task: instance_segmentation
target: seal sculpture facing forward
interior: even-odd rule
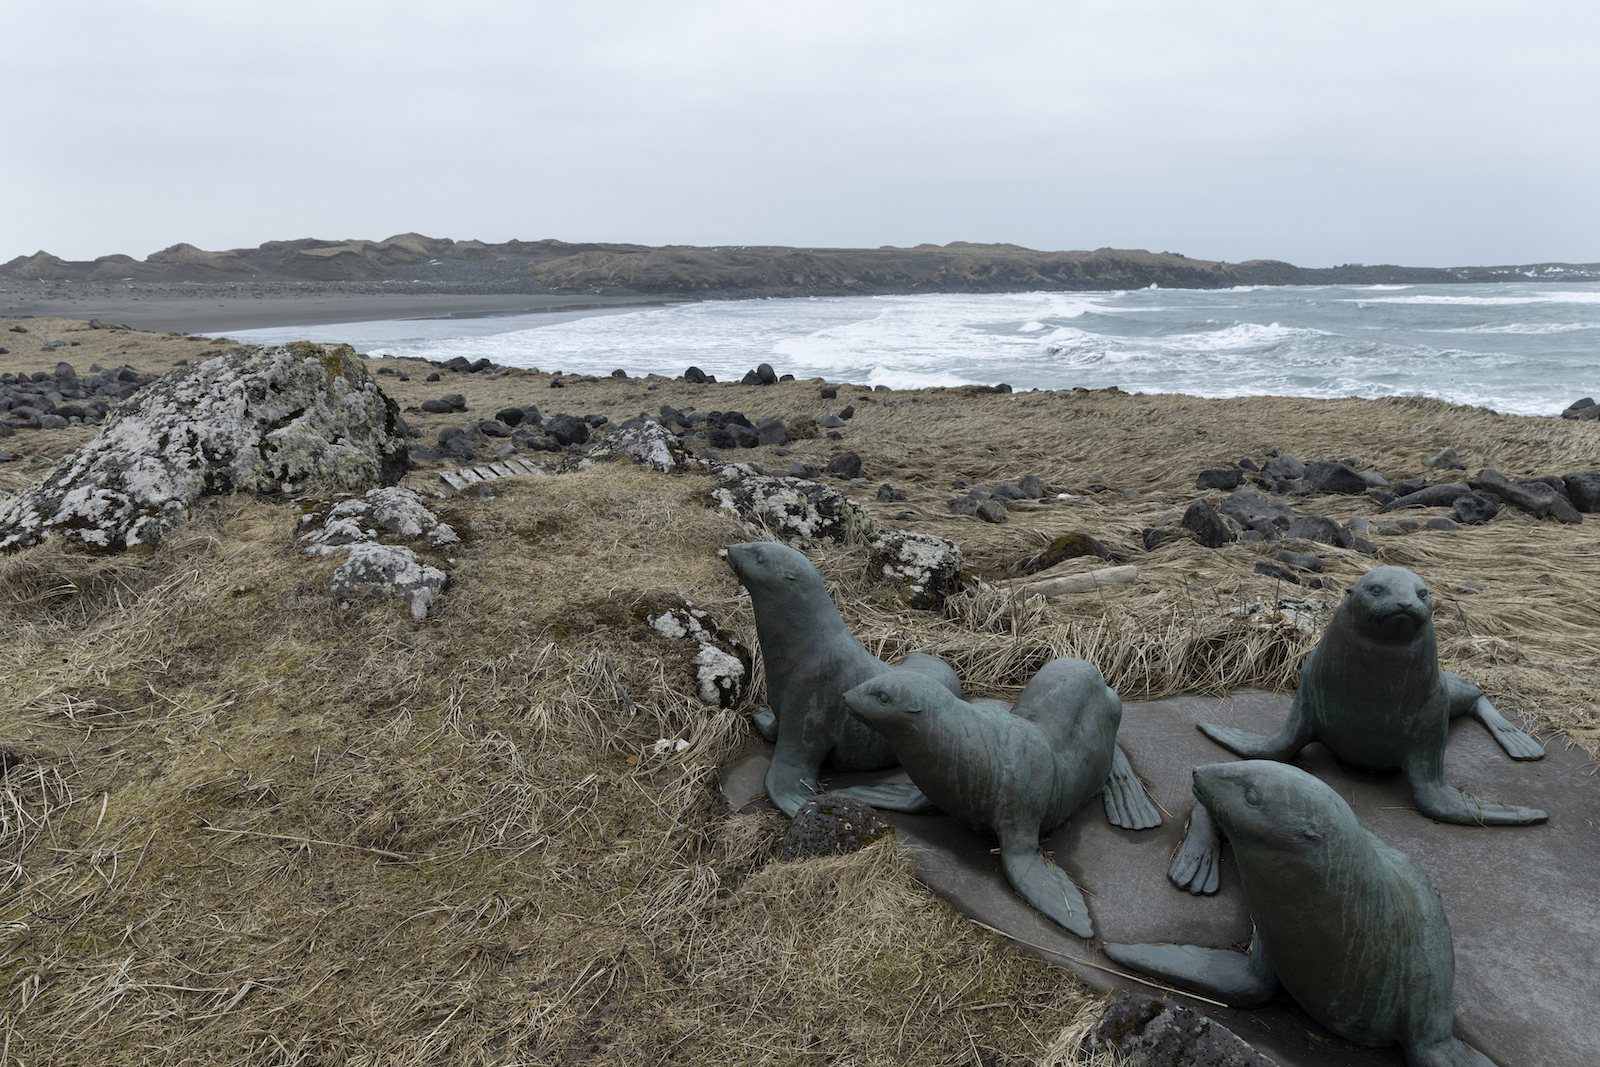
[[[1097,793],[1103,793],[1108,822],[1131,830],[1159,826],[1160,818],[1115,739],[1122,716],[1121,701],[1092,664],[1063,656],[1042,668],[1011,707],[997,701],[965,702],[920,674],[899,670],[883,673],[848,691],[843,699],[851,714],[887,738],[915,785],[942,811],[999,840],[1003,872],[1014,889],[1032,905],[1078,936],[1092,937],[1092,923],[1083,897],[1068,875],[1040,852],[1040,838],[1060,825]]]
[[[1355,1043],[1372,1046],[1401,1045],[1409,1067],[1493,1067],[1492,1060],[1453,1037],[1454,951],[1450,928],[1436,889],[1414,861],[1361,827],[1349,806],[1329,786],[1300,769],[1273,761],[1252,760],[1196,767],[1192,775],[1194,796],[1211,812],[1233,846],[1255,930],[1249,954],[1191,946],[1105,944],[1104,953],[1121,964],[1168,979],[1235,1007],[1265,1005],[1282,988],[1319,1024]]]
[[[797,550],[774,542],[753,542],[729,546],[726,561],[751,597],[771,710],[756,717],[756,726],[776,748],[764,782],[769,799],[791,819],[817,788],[818,772],[826,761],[839,770],[875,770],[895,765],[894,750],[884,738],[846,713],[842,697],[847,690],[893,668],[869,653],[849,631],[813,565]],[[923,811],[928,802],[914,787],[889,785],[835,790],[881,807]],[[960,683],[953,669],[939,658],[911,652],[901,664],[959,697]]]
[[[1200,724],[1199,729],[1221,745],[1246,758],[1290,759],[1311,741],[1319,741],[1341,760],[1368,770],[1402,769],[1412,789],[1418,809],[1439,821],[1469,825],[1522,825],[1546,820],[1544,811],[1468,799],[1444,778],[1443,763],[1450,721],[1466,713],[1480,722],[1514,760],[1538,760],[1546,754],[1540,745],[1505,719],[1477,686],[1439,667],[1430,592],[1418,576],[1403,567],[1385,566],[1370,571],[1352,587],[1304,664],[1286,725],[1273,738],[1214,724]],[[1168,870],[1169,880],[1193,893],[1214,893],[1218,885],[1218,840],[1208,811],[1197,802],[1185,841]]]

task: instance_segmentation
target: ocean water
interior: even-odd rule
[[[597,313],[549,313],[466,319],[418,319],[226,332],[244,341],[275,342],[297,339],[349,342],[362,352],[444,360],[459,356],[570,374],[680,374],[692,364],[722,380],[735,380],[763,361],[782,373],[896,388],[1007,383],[1019,390],[1117,386],[1127,391],[1205,396],[1284,395],[1324,398],[1416,394],[1518,414],[1554,415],[1579,397],[1600,393],[1600,283],[1501,283],[1441,286],[1242,287],[1228,290],[1149,289],[1079,293],[961,294],[712,301]]]

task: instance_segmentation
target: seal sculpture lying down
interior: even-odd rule
[[[1249,954],[1191,946],[1105,944],[1104,953],[1121,964],[1171,980],[1236,1007],[1256,1007],[1285,990],[1319,1024],[1351,1041],[1368,1046],[1402,1045],[1409,1067],[1494,1067],[1489,1059],[1453,1037],[1454,952],[1451,931],[1437,891],[1417,864],[1361,827],[1347,803],[1325,783],[1297,768],[1269,760],[1206,765],[1193,770],[1193,794],[1211,812],[1233,846],[1255,930]]]
[[[1221,725],[1201,724],[1199,730],[1242,757],[1289,760],[1311,741],[1319,741],[1343,761],[1371,770],[1402,769],[1411,786],[1419,810],[1439,821],[1470,825],[1520,825],[1544,821],[1545,811],[1470,800],[1445,780],[1443,762],[1450,721],[1466,713],[1481,722],[1512,759],[1537,760],[1546,754],[1537,742],[1508,722],[1475,684],[1439,668],[1430,593],[1413,571],[1388,565],[1368,572],[1350,591],[1305,662],[1287,722],[1277,736],[1268,737]],[[1218,840],[1207,810],[1197,802],[1185,842],[1169,867],[1168,879],[1195,894],[1216,892]]]
[[[726,560],[751,597],[771,710],[756,717],[756,727],[777,747],[764,783],[771,801],[791,819],[815,790],[819,772],[825,761],[842,770],[876,770],[896,764],[894,750],[880,735],[847,715],[842,698],[845,691],[892,668],[866,651],[846,627],[815,568],[799,551],[771,541],[730,545]],[[928,805],[927,799],[911,785],[844,788],[835,792],[884,807],[923,811]],[[958,697],[961,685],[953,669],[940,658],[913,652],[900,664]]]
[[[1130,830],[1159,826],[1160,818],[1115,739],[1122,715],[1121,701],[1092,664],[1063,656],[1043,667],[1010,708],[998,701],[965,702],[920,674],[897,670],[878,675],[844,694],[849,713],[886,737],[917,787],[940,809],[968,825],[999,838],[1003,871],[1013,888],[1033,906],[1078,936],[1092,937],[1092,925],[1083,897],[1066,873],[1040,852],[1039,838],[1063,823],[1095,794],[1103,792],[1107,821]]]

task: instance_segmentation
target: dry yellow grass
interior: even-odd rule
[[[0,744],[24,760],[0,778],[0,1063],[408,1064],[412,1063],[1067,1064],[1097,1001],[1083,985],[957,916],[915,882],[907,852],[891,841],[849,858],[776,865],[777,816],[727,814],[716,793],[717,768],[749,742],[748,710],[707,708],[693,696],[681,653],[632,615],[642,597],[686,596],[753,644],[751,614],[716,548],[749,535],[706,502],[707,481],[606,464],[556,478],[500,482],[497,497],[437,503],[465,540],[437,558],[453,582],[421,625],[397,602],[356,598],[344,608],[327,593],[335,561],[298,554],[292,501],[209,500],[186,528],[148,555],[93,559],[50,543],[0,559],[0,665],[9,684],[0,708]],[[1079,529],[1134,555],[1139,582],[1047,602],[1013,600],[999,588],[960,596],[944,615],[895,611],[854,545],[812,553],[853,631],[886,658],[920,647],[948,656],[972,688],[1011,693],[1055,654],[1089,657],[1124,694],[1289,686],[1314,637],[1271,611],[1230,611],[1284,595],[1329,601],[1376,561],[1408,565],[1434,587],[1443,661],[1592,754],[1600,750],[1600,713],[1592,694],[1597,524],[1564,527],[1509,515],[1479,530],[1378,538],[1378,560],[1338,552],[1326,571],[1337,588],[1320,594],[1252,574],[1259,549],[1178,544],[1135,552],[1130,532],[1194,498],[1194,472],[1277,446],[1306,458],[1360,457],[1395,478],[1420,473],[1421,456],[1452,443],[1471,464],[1550,474],[1600,466],[1600,433],[1554,420],[1516,419],[1424,401],[1200,400],[1103,394],[873,393],[847,386],[830,406],[857,405],[845,442],[797,441],[793,458],[825,460],[830,447],[860,451],[873,484],[848,487],[878,516],[909,509],[912,527],[957,539],[976,574],[999,579],[1050,536]],[[794,418],[819,412],[814,382],[755,388],[607,381],[552,391],[532,372],[425,384],[414,366],[410,383],[379,379],[405,405],[449,390],[468,393],[474,416],[511,402],[619,417],[664,403]],[[1083,501],[1018,506],[1004,527],[947,515],[950,479],[1010,480],[1031,472]],[[63,450],[83,443],[85,431],[22,435],[0,447]],[[882,471],[912,499],[889,506],[871,501]],[[1337,517],[1371,510],[1363,499],[1318,498]],[[0,489],[48,468],[0,465]],[[658,738],[688,740],[685,751],[655,754]],[[419,489],[436,485],[431,467],[408,476]],[[739,457],[786,466],[765,448]],[[432,432],[453,420],[417,417]]]

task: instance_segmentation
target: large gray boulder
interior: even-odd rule
[[[395,483],[409,467],[409,453],[398,427],[398,409],[369,376],[351,347],[300,342],[278,347],[250,347],[175,371],[148,385],[111,412],[101,433],[76,453],[59,461],[42,482],[0,505],[0,550],[17,549],[59,535],[107,553],[152,543],[186,520],[198,498],[215,494],[301,492],[312,488],[352,492]]]

